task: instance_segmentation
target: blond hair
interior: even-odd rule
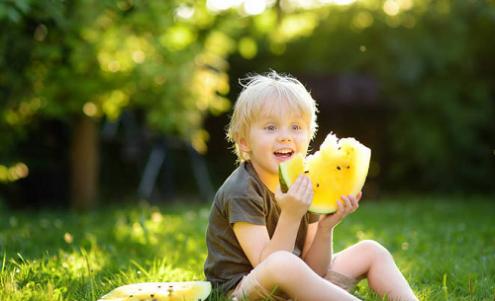
[[[229,142],[233,143],[234,151],[240,162],[249,159],[248,154],[241,152],[238,143],[240,139],[247,136],[249,128],[252,122],[262,114],[266,104],[272,105],[270,112],[274,110],[273,104],[278,108],[286,108],[292,112],[296,112],[302,116],[309,126],[309,133],[311,140],[314,136],[317,129],[316,117],[317,109],[315,101],[307,90],[298,80],[291,76],[279,74],[274,70],[264,75],[255,74],[239,80],[239,82],[243,88],[235,104],[233,113],[227,131],[227,138]],[[283,110],[276,110],[280,113]]]

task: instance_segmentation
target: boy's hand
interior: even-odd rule
[[[282,193],[279,186],[277,189],[275,196],[278,204],[281,209],[281,211],[286,213],[299,219],[306,213],[312,201],[314,193],[312,186],[311,181],[308,176],[300,175],[290,187],[286,193]]]
[[[323,230],[331,230],[342,221],[345,217],[351,213],[355,212],[359,207],[359,201],[362,196],[362,192],[359,192],[355,197],[351,195],[345,196],[341,196],[341,201],[337,201],[338,208],[336,212],[331,214],[324,215],[320,220],[318,224],[318,227]]]

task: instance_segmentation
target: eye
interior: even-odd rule
[[[298,124],[293,124],[292,126],[292,130],[298,131],[302,129],[302,127]]]
[[[275,131],[276,129],[275,125],[268,125],[264,127],[265,130],[270,131]]]

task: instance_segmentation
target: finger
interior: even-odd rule
[[[334,215],[334,218],[335,222],[339,223],[345,216],[346,215],[344,202],[340,200],[337,203],[338,208]]]
[[[362,197],[362,191],[361,191],[359,192],[358,192],[356,196],[356,200],[359,202]]]
[[[310,189],[309,188],[306,196],[306,202],[308,205],[311,204],[312,201],[314,196],[314,192],[312,188],[311,186]]]
[[[351,206],[351,212],[354,212],[359,206],[358,202],[356,198],[357,197],[355,197],[351,195],[349,195],[348,198],[350,200]]]
[[[345,204],[347,204],[346,209],[346,215],[347,215],[354,212],[357,208],[355,206],[355,201],[354,197],[350,196],[346,196],[346,200],[349,201]]]
[[[298,176],[296,179],[289,188],[290,189],[286,192],[289,194],[296,194],[300,187],[301,177],[302,176]]]
[[[346,213],[350,212],[351,209],[352,211],[352,205],[350,199],[349,200],[348,196],[341,196],[341,198],[344,202],[344,206]]]
[[[336,213],[335,211],[335,216],[339,217],[339,220],[341,216],[343,216],[345,210],[344,203],[343,204],[342,200],[337,200],[337,208],[338,206]]]
[[[302,179],[302,184],[304,188],[305,189],[306,189],[311,186],[311,179],[310,181],[309,177],[303,175],[302,177],[301,175]]]
[[[305,176],[306,181],[305,182],[305,191],[307,194],[312,193],[314,192],[313,188],[312,183],[309,177]]]
[[[278,184],[275,191],[275,195],[279,195],[283,193],[281,190],[280,184],[279,186]]]
[[[299,192],[301,197],[303,198],[307,198],[312,189],[311,183],[310,179],[306,176],[304,176],[302,177],[301,186]]]

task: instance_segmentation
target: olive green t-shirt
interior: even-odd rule
[[[275,230],[280,213],[280,209],[272,192],[262,183],[250,162],[246,161],[242,163],[226,180],[217,192],[211,208],[206,236],[208,255],[204,266],[204,270],[207,280],[212,282],[213,286],[225,293],[234,288],[241,279],[250,272],[253,268],[243,251],[233,231],[233,225],[237,222],[246,222],[257,225],[265,225],[271,238]],[[307,213],[302,219],[297,236],[293,253],[298,256],[302,254],[308,223],[318,222],[318,215]]]

